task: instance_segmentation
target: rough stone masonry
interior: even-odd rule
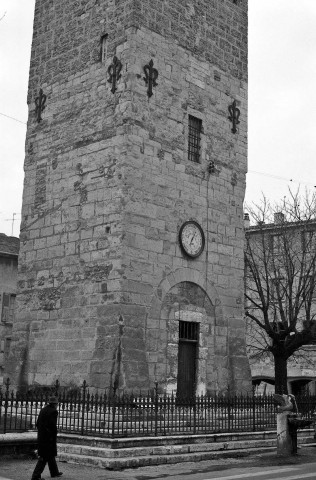
[[[62,385],[79,385],[85,379],[92,388],[151,388],[156,381],[163,391],[191,388],[191,393],[239,391],[250,387],[250,372],[245,350],[245,328],[243,316],[243,203],[247,162],[247,0],[220,0],[36,0],[28,97],[29,115],[26,142],[25,173],[18,280],[17,311],[7,372],[15,385],[52,384],[57,378]],[[200,227],[206,243],[196,257],[185,254],[180,244],[179,231],[186,221],[195,221]],[[191,134],[193,140],[197,162],[187,158]],[[201,126],[197,135],[189,128],[192,117]],[[198,338],[187,338],[185,332],[195,331]]]

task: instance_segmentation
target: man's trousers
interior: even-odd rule
[[[38,461],[33,472],[31,480],[41,480],[41,476],[47,462],[51,477],[57,476],[59,472],[55,457],[49,457],[47,458],[39,457]]]

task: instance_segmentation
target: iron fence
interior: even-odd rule
[[[59,399],[59,411],[58,422],[59,432],[75,433],[82,435],[92,435],[113,438],[122,437],[176,435],[181,434],[208,434],[213,433],[259,431],[276,429],[276,406],[272,395],[259,396],[251,395],[204,395],[191,398],[180,398],[175,395],[160,394],[157,385],[153,392],[146,394],[123,393],[115,395],[106,392],[91,394],[85,381],[80,389],[69,391],[62,389],[58,383],[53,387],[44,391],[31,391],[22,394],[11,391],[9,379],[0,393],[0,432],[24,431],[36,429],[36,420],[40,410],[48,401],[50,395],[55,394]],[[298,409],[306,419],[312,419],[316,403],[316,396],[308,395],[296,398]]]

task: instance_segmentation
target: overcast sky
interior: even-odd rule
[[[316,137],[316,0],[249,0],[249,146],[246,202],[259,201],[262,192],[273,201],[287,195],[289,186],[295,191],[299,186],[313,190],[316,183],[315,168]],[[12,233],[18,237],[22,199],[24,148],[27,114],[26,98],[35,0],[0,0],[0,63],[1,67],[0,82],[0,232],[11,235],[13,213],[15,220]]]

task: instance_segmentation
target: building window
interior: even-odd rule
[[[284,300],[286,296],[286,286],[284,286],[284,278],[282,277],[276,277],[278,278],[274,278],[271,280],[270,291],[270,300],[271,304],[278,304],[279,302]]]
[[[106,34],[101,37],[101,50],[100,59],[102,63],[105,63],[107,59],[107,55],[108,39],[108,34]]]
[[[16,296],[15,294],[9,294],[3,293],[2,298],[2,304],[1,321],[5,323],[13,323],[14,313],[14,308]]]
[[[280,255],[283,253],[284,249],[284,236],[283,238],[282,234],[275,234],[271,236],[272,240],[272,244],[273,254],[276,255]]]
[[[308,230],[306,231],[302,231],[301,233],[301,237],[302,249],[304,253],[310,253],[315,251],[316,241],[316,232],[313,230]]]
[[[202,120],[190,115],[189,116],[189,120],[188,143],[188,159],[193,162],[198,163],[200,162],[201,136],[202,130]]]
[[[303,280],[302,278],[303,287],[304,286],[305,287],[303,293],[302,291],[302,295],[304,295],[307,297],[307,301],[309,300],[309,296],[310,297],[314,299],[316,298],[316,281],[315,274],[313,275],[305,275]]]
[[[6,359],[9,356],[11,344],[11,339],[12,338],[8,337],[5,339],[4,348],[4,353]]]

